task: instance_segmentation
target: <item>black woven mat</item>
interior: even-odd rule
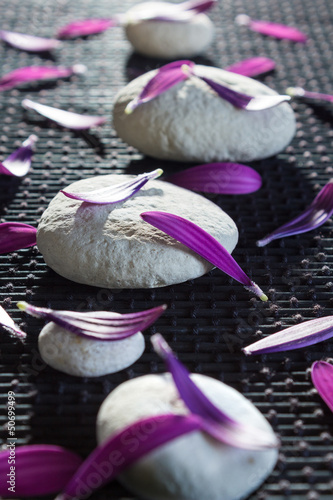
[[[239,349],[257,338],[259,333],[267,334],[301,321],[333,313],[332,222],[315,231],[275,242],[262,249],[256,247],[256,240],[299,213],[331,177],[333,151],[333,105],[295,101],[292,105],[297,116],[298,132],[291,145],[280,155],[251,165],[263,176],[263,188],[251,196],[216,196],[211,199],[228,212],[239,227],[240,239],[234,255],[238,262],[269,295],[270,301],[264,305],[217,269],[197,280],[176,286],[150,290],[104,290],[75,284],[62,278],[49,269],[35,248],[0,256],[0,303],[29,334],[25,346],[1,330],[0,384],[2,437],[6,443],[7,391],[14,390],[17,400],[16,433],[19,443],[53,443],[68,447],[85,456],[95,447],[95,417],[101,402],[114,387],[129,378],[164,370],[150,346],[149,337],[155,331],[161,332],[191,371],[211,375],[233,386],[250,399],[269,420],[282,441],[280,458],[274,473],[250,499],[328,499],[333,497],[333,417],[315,392],[309,377],[309,369],[313,360],[333,358],[331,341],[310,348],[283,354],[246,358]],[[111,111],[116,92],[131,78],[163,63],[134,55],[120,27],[96,36],[65,42],[52,60],[0,45],[1,75],[21,66],[44,64],[70,65],[83,62],[88,68],[87,74],[48,85],[32,85],[0,93],[0,161],[32,133],[39,136],[32,171],[22,180],[1,176],[0,221],[18,221],[36,225],[41,214],[58,190],[76,180],[98,174],[127,172],[138,173],[161,166],[167,171],[177,170],[181,165],[147,159],[117,138],[111,124]],[[261,80],[281,93],[289,86],[302,85],[310,90],[333,93],[332,50],[333,46],[332,5],[329,0],[222,0],[211,14],[216,26],[216,39],[207,53],[196,61],[221,67],[254,55],[265,55],[277,61],[277,71]],[[164,303],[169,304],[166,313],[146,332],[147,348],[141,359],[129,369],[117,374],[94,379],[73,378],[45,366],[38,356],[37,337],[42,322],[20,314],[15,305],[18,300],[28,300],[36,305],[81,310],[107,309],[122,312],[136,311]],[[131,7],[132,1],[86,0],[14,0],[0,3],[1,28],[43,36],[53,36],[57,28],[73,20],[91,17],[106,17]],[[20,107],[24,97],[79,112],[110,116],[109,122],[94,133],[75,133],[49,124]],[[235,24],[234,17],[242,12],[254,17],[293,25],[307,32],[310,40],[304,46],[261,36]],[[114,482],[92,497],[97,500],[134,498]]]

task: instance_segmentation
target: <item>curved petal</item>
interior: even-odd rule
[[[8,253],[35,245],[36,243],[36,237],[37,229],[32,226],[22,223],[9,222],[5,223],[0,223],[0,254]]]
[[[75,65],[71,67],[31,66],[19,68],[7,74],[0,78],[0,91],[11,89],[23,83],[37,81],[52,80],[62,78],[66,78],[75,74],[82,73],[85,69],[85,67],[81,65]]]
[[[296,28],[276,23],[260,20],[254,20],[245,14],[241,14],[236,17],[236,22],[241,25],[245,25],[246,26],[253,31],[269,36],[279,39],[287,39],[293,41],[293,42],[304,43],[307,41],[307,36],[302,32]]]
[[[228,71],[250,77],[254,77],[259,76],[274,70],[276,65],[274,61],[266,57],[253,57],[238,62],[223,69]]]
[[[324,361],[317,361],[313,363],[311,369],[311,373],[312,381],[319,394],[324,401],[333,413],[333,365]]]
[[[60,28],[57,33],[57,37],[60,38],[67,39],[86,36],[103,32],[112,27],[120,25],[119,20],[116,15],[114,18],[98,18],[86,19],[72,22]]]
[[[0,164],[0,174],[21,177],[27,174],[30,169],[31,165],[31,161],[33,154],[33,147],[35,143],[38,139],[36,135],[30,135],[27,140],[22,143],[22,146],[15,151],[7,158]]]
[[[0,39],[1,39],[12,46],[21,50],[32,52],[47,52],[59,47],[62,44],[59,40],[47,38],[38,37],[30,35],[9,31],[4,30],[0,30]]]
[[[15,336],[21,339],[25,339],[26,335],[15,323],[5,310],[0,306],[0,325],[10,330],[10,332],[14,333]]]

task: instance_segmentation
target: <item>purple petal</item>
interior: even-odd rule
[[[193,415],[180,415],[167,414],[146,418],[138,421],[120,431],[94,450],[77,471],[65,488],[62,494],[58,495],[56,500],[79,500],[87,497],[94,491],[118,476],[121,472],[152,451],[172,440],[201,428],[201,419]],[[129,436],[143,436],[135,450],[130,443]],[[94,481],[88,480],[94,476]]]
[[[255,354],[282,352],[305,347],[327,340],[333,336],[333,316],[328,316],[326,317],[313,319],[290,327],[276,333],[268,336],[248,346],[243,349],[244,353],[248,355]]]
[[[155,4],[147,5],[146,9],[141,9],[134,13],[131,13],[131,21],[155,21],[178,22],[187,22],[195,16],[212,8],[216,4],[216,0],[191,0],[173,4],[162,2],[156,2]],[[124,25],[127,22],[125,14],[124,19]]]
[[[233,258],[221,244],[212,236],[200,227],[188,220],[170,213],[154,211],[140,213],[143,220],[172,237],[192,250],[232,277],[258,296],[264,301],[268,300],[267,296],[263,293],[261,289],[253,282],[250,279],[239,266]]]
[[[177,8],[183,10],[194,10],[198,13],[205,12],[213,7],[217,4],[217,0],[187,0],[189,1],[182,2],[178,4],[175,4],[175,8]]]
[[[36,135],[30,135],[27,140],[23,142],[21,147],[20,147],[15,151],[0,164],[0,174],[21,177],[27,174],[30,169],[31,165],[31,161],[33,154],[33,147],[35,143],[38,139]]]
[[[26,333],[25,333],[16,325],[12,319],[2,307],[0,305],[0,325],[1,325],[7,329],[8,329],[17,337],[21,339],[23,339],[26,337]],[[1,485],[1,480],[0,483]]]
[[[311,373],[312,381],[319,394],[324,401],[333,413],[333,366],[329,363],[322,361],[317,361],[313,363],[311,369]]]
[[[9,222],[5,223],[0,223],[0,254],[4,254],[32,246],[36,245],[36,236],[37,230],[32,226],[22,223]]]
[[[21,50],[32,52],[47,52],[59,47],[62,44],[59,40],[47,38],[43,38],[20,33],[9,31],[4,30],[0,30],[0,39],[6,42],[12,46]]]
[[[292,98],[287,95],[276,95],[250,96],[246,94],[235,91],[218,83],[211,79],[200,75],[196,75],[202,80],[206,82],[220,97],[226,100],[236,107],[242,109],[249,111],[259,111],[272,108],[284,102],[288,101]]]
[[[100,18],[86,19],[78,21],[73,22],[64,26],[58,30],[57,35],[58,38],[63,38],[67,39],[86,36],[103,32],[112,27],[119,25],[119,20],[116,15],[114,18]]]
[[[107,119],[104,117],[88,115],[83,115],[48,106],[26,99],[22,100],[22,106],[27,109],[31,109],[35,111],[41,115],[55,122],[61,126],[71,129],[78,130],[85,130],[105,123]]]
[[[260,20],[254,20],[250,19],[248,15],[242,14],[236,17],[236,22],[241,25],[246,25],[253,31],[269,36],[279,39],[287,39],[295,42],[304,43],[307,41],[307,36],[302,32],[295,28],[281,24],[274,23]]]
[[[231,163],[210,163],[190,168],[175,174],[167,178],[169,182],[188,189],[209,193],[232,194],[244,194],[254,192],[261,188],[262,182],[261,176],[256,171],[249,167],[241,164]]]
[[[205,430],[214,437],[220,441],[229,445],[242,448],[255,449],[260,449],[275,446],[277,445],[277,441],[266,433],[240,423],[231,418],[214,405],[209,399],[192,380],[188,371],[176,358],[168,345],[160,334],[156,334],[151,339],[154,348],[158,355],[162,357],[166,364],[168,370],[171,374],[180,396],[185,404],[192,413],[202,418],[205,423]]]
[[[159,177],[164,172],[160,169],[157,169],[149,173],[139,175],[128,181],[89,192],[73,193],[63,190],[60,191],[67,197],[88,203],[105,205],[106,204],[112,204],[124,201],[133,196],[150,180]]]
[[[133,112],[135,108],[142,104],[150,101],[168,90],[177,84],[189,78],[195,65],[193,62],[186,60],[180,60],[166,65],[160,68],[152,78],[145,86],[139,95],[127,105],[125,111],[128,115]]]
[[[75,65],[71,67],[60,67],[38,66],[30,66],[17,69],[3,76],[0,80],[0,91],[11,89],[23,83],[37,81],[52,80],[62,78],[66,78],[75,74],[82,73],[84,70],[84,66],[80,65]]]
[[[5,450],[0,452],[0,489],[0,495],[6,498],[31,497],[52,494],[59,492],[67,483],[82,463],[82,459],[74,453],[58,446],[48,445],[35,445],[19,446],[15,447],[15,440],[11,449]],[[14,468],[15,476],[14,486],[15,493],[9,489],[10,485],[6,482],[10,479],[10,461],[12,458],[11,451],[15,450],[15,464]],[[12,442],[9,437],[7,445]]]
[[[308,91],[300,87],[290,87],[285,91],[292,97],[304,97],[308,99],[322,100],[327,101],[332,103],[333,101],[333,95],[326,94],[315,92]]]
[[[79,336],[97,340],[110,341],[121,340],[149,327],[153,323],[155,322],[166,309],[166,305],[164,305],[136,313],[122,314],[106,311],[99,311],[84,313],[63,310],[57,311],[50,309],[35,307],[25,302],[18,302],[17,306],[22,310],[33,316],[51,321],[73,333]]]
[[[266,57],[254,57],[241,61],[225,68],[224,69],[228,71],[250,77],[255,77],[269,72],[275,69],[276,64],[273,60]]]
[[[333,215],[333,181],[331,181],[325,185],[315,198],[307,209],[294,219],[275,230],[264,238],[256,242],[259,247],[264,246],[274,240],[288,236],[299,234],[310,231],[317,228],[326,222]]]

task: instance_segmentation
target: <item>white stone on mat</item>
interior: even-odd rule
[[[238,240],[237,227],[231,218],[215,204],[202,196],[164,181],[154,180],[147,183],[145,187],[134,196],[124,202],[111,205],[94,205],[68,198],[63,193],[58,193],[42,216],[38,227],[37,240],[38,247],[48,265],[59,274],[75,282],[106,288],[148,288],[159,287],[182,282],[201,276],[211,270],[213,266],[183,245],[142,220],[140,216],[142,212],[155,210],[173,213],[186,218],[199,225],[217,239],[231,253]],[[65,189],[75,192],[94,190],[110,184],[123,182],[131,177],[124,175],[105,175],[79,181]]]
[[[273,108],[261,111],[248,111],[237,108],[217,95],[205,82],[195,77],[179,83],[153,100],[138,107],[130,114],[125,114],[124,110],[129,102],[139,95],[145,85],[156,73],[155,69],[133,80],[118,93],[114,106],[113,115],[114,126],[118,134],[123,140],[143,153],[156,158],[179,161],[196,161],[200,162],[229,161],[245,162],[262,159],[279,153],[291,142],[296,130],[296,122],[292,107],[287,103],[283,103]],[[226,71],[218,68],[196,65],[196,72],[232,89],[252,96],[263,95],[276,95],[276,92],[256,80]]]
[[[146,500],[243,500],[262,483],[272,471],[277,461],[278,450],[253,451],[236,448],[220,443],[201,432],[197,431],[176,439],[150,453],[120,475],[118,479],[133,493]],[[184,414],[187,410],[178,395],[170,374],[142,376],[126,382],[117,387],[104,401],[97,416],[97,438],[100,443],[127,426],[140,419],[165,413]],[[222,410],[234,419],[257,428],[268,433],[274,433],[266,420],[253,404],[232,388],[210,377],[194,374],[193,379],[207,396]],[[138,446],[141,438],[129,435],[126,439],[128,447]]]

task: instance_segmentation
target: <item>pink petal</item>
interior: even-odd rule
[[[333,413],[333,366],[329,363],[322,361],[317,361],[312,364],[311,370],[311,375],[313,383],[319,394],[324,401]]]
[[[0,164],[0,174],[21,177],[27,174],[30,169],[31,165],[31,159],[33,154],[33,150],[32,148],[38,139],[36,135],[30,135],[27,140],[22,143],[22,146],[15,151],[6,159]]]
[[[5,310],[0,306],[0,325],[10,330],[17,337],[21,339],[25,339],[26,335],[15,323]],[[0,483],[1,485],[1,480]]]
[[[43,38],[20,33],[10,31],[0,30],[0,39],[6,42],[12,46],[21,50],[32,52],[46,52],[59,47],[62,44],[59,40],[47,38]]]
[[[35,245],[36,243],[36,237],[37,229],[32,226],[22,223],[10,222],[0,224],[0,254],[8,253]]]
[[[146,418],[138,421],[120,431],[94,450],[77,471],[65,488],[62,494],[58,495],[56,500],[78,500],[86,498],[94,491],[107,483],[119,475],[123,470],[127,468],[150,452],[176,438],[201,429],[201,418],[194,415],[180,415],[167,414]],[[138,446],[134,449],[128,445],[128,436],[135,436],[139,435],[147,439],[142,439],[138,440]],[[90,477],[95,477],[94,482],[89,480]],[[110,464],[110,456],[115,457]]]
[[[58,38],[73,38],[86,36],[103,32],[112,27],[119,25],[119,20],[116,15],[114,18],[102,18],[86,19],[78,21],[75,21],[60,28],[57,33]]]
[[[19,446],[15,447],[16,441],[13,441],[14,445],[9,449],[0,452],[0,495],[4,498],[32,497],[57,493],[64,487],[72,476],[82,463],[82,459],[74,453],[58,446],[48,445],[33,445]],[[11,486],[7,482],[10,478],[10,465],[9,463],[11,450],[15,450],[15,493],[7,489]],[[7,445],[12,442],[9,437]]]
[[[250,77],[255,77],[269,72],[275,69],[276,64],[273,60],[266,57],[253,57],[239,62],[225,68],[224,69],[228,71]]]
[[[145,86],[137,98],[131,101],[127,106],[125,110],[127,114],[133,112],[135,108],[142,104],[150,101],[168,90],[177,84],[189,78],[195,65],[193,62],[186,60],[181,60],[162,66]]]
[[[290,87],[285,91],[292,97],[304,97],[308,99],[321,100],[333,103],[333,95],[320,93],[318,92],[314,92],[308,91],[300,87]]]
[[[241,164],[229,163],[211,163],[190,168],[175,174],[167,178],[169,182],[188,189],[209,193],[232,194],[243,194],[255,192],[261,187],[262,183],[261,176],[254,170],[250,167]]]
[[[279,39],[287,39],[295,42],[304,43],[307,41],[307,36],[302,32],[295,28],[281,24],[274,23],[266,21],[258,20],[254,20],[250,19],[248,15],[242,14],[236,17],[236,22],[239,24],[248,26],[250,30],[269,36]]]
[[[24,99],[22,102],[22,106],[27,109],[31,109],[35,111],[41,115],[55,122],[61,126],[71,129],[76,130],[85,130],[105,123],[107,119],[106,117],[79,114],[48,106],[32,101],[29,99]]]
[[[30,66],[17,69],[7,74],[0,78],[0,91],[7,90],[26,82],[50,80],[62,78],[66,78],[75,74],[83,72],[84,68],[82,65],[75,65],[71,67],[60,67],[38,66]]]

